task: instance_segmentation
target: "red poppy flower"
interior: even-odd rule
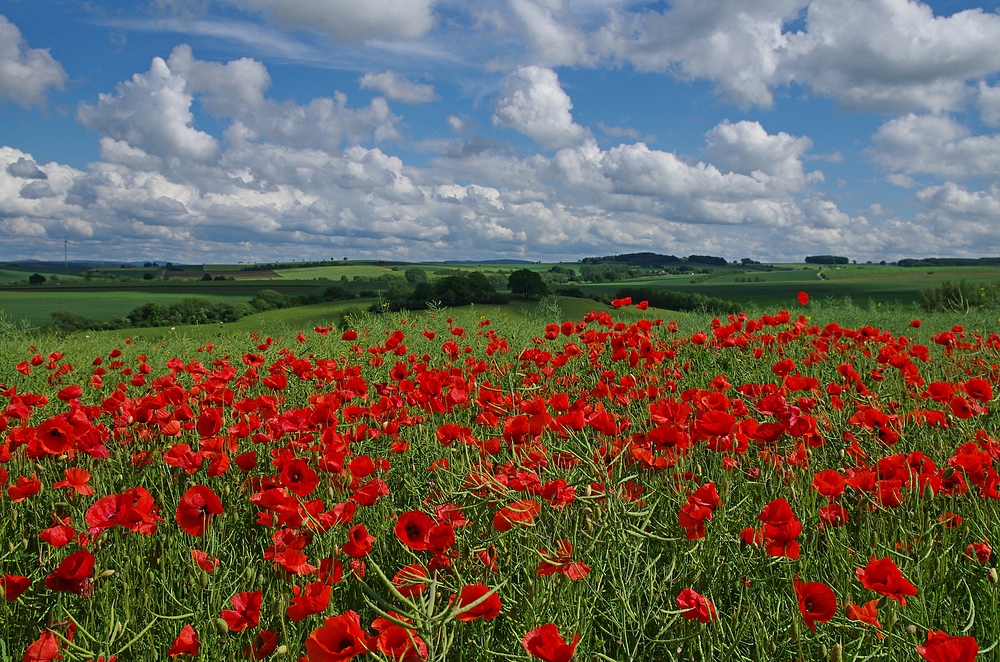
[[[370,535],[363,524],[358,524],[351,528],[349,532],[349,540],[343,545],[342,550],[349,556],[356,559],[366,556],[372,550],[372,543],[377,539]]]
[[[7,602],[11,602],[17,599],[31,584],[30,578],[19,575],[5,574],[0,577],[0,591]]]
[[[92,476],[87,470],[77,467],[68,467],[64,471],[65,480],[59,481],[54,484],[54,488],[68,488],[74,490],[82,496],[90,496],[95,494],[95,490],[87,484]]]
[[[785,498],[779,498],[770,502],[761,513],[758,518],[764,525],[764,534],[767,554],[777,557],[786,557],[793,560],[798,558],[800,551],[800,546],[796,540],[802,529],[802,525],[792,511],[790,506]]]
[[[975,638],[970,636],[951,636],[942,631],[928,630],[925,645],[915,647],[919,655],[930,662],[974,662],[978,654],[978,644]]]
[[[801,613],[807,625],[812,631],[816,631],[816,622],[827,622],[833,618],[837,609],[837,601],[834,592],[827,584],[820,582],[803,583],[796,578],[794,582],[794,588],[797,595]]]
[[[366,655],[375,647],[372,638],[361,628],[359,614],[351,610],[338,616],[325,618],[323,626],[312,631],[306,641],[307,658],[311,662],[345,662],[359,655]]]
[[[62,547],[69,543],[76,534],[76,530],[72,525],[64,524],[60,524],[47,528],[39,533],[39,538],[56,548]]]
[[[424,567],[417,563],[413,563],[403,567],[393,576],[392,583],[395,588],[405,597],[410,597],[420,594],[425,590],[428,577],[428,572]]]
[[[819,509],[819,515],[824,525],[834,527],[842,526],[849,521],[849,515],[847,510],[839,504],[833,503]]]
[[[330,599],[331,587],[323,581],[308,583],[302,591],[298,586],[293,586],[294,597],[286,610],[286,614],[290,620],[298,622],[313,614],[320,613],[326,609]]]
[[[38,493],[41,488],[41,482],[37,479],[37,475],[33,472],[31,480],[22,475],[18,477],[16,483],[7,487],[7,492],[10,499],[15,503],[20,502]]]
[[[555,553],[539,550],[542,560],[536,570],[537,576],[548,576],[559,572],[571,580],[577,581],[586,577],[591,570],[589,566],[581,562],[574,562],[571,557],[573,549],[571,543],[562,538],[558,543],[558,548]]]
[[[219,408],[207,408],[202,410],[198,417],[196,425],[196,429],[200,437],[207,438],[217,435],[222,429],[224,422],[223,411]]]
[[[566,643],[555,624],[548,623],[527,633],[522,640],[522,645],[529,654],[546,662],[569,662],[574,655],[576,647],[581,635],[576,633],[571,643]]]
[[[262,599],[262,591],[236,593],[230,600],[233,610],[221,610],[220,617],[226,621],[229,631],[238,632],[248,628],[254,628],[258,625]]]
[[[276,632],[272,630],[261,630],[258,634],[254,641],[244,652],[244,657],[257,661],[264,659],[276,650],[277,646],[277,639]]]
[[[45,580],[46,586],[53,591],[68,592],[83,596],[89,596],[92,590],[91,581],[95,559],[93,555],[87,550],[78,550],[65,558],[56,569],[47,576]]]
[[[192,558],[199,567],[207,573],[211,574],[220,565],[219,558],[209,556],[206,552],[198,549],[192,549],[191,554]]]
[[[711,601],[691,588],[686,588],[677,596],[676,601],[678,608],[682,610],[682,615],[689,620],[697,620],[702,623],[707,623],[718,618],[714,605]]]
[[[427,550],[436,555],[442,555],[454,545],[456,539],[453,525],[441,523],[435,525],[428,530],[426,538],[427,544]]]
[[[319,482],[318,475],[308,465],[304,459],[300,458],[294,458],[285,464],[279,476],[280,481],[289,491],[301,497],[306,497],[315,489]]]
[[[194,485],[187,490],[181,498],[175,513],[175,519],[182,530],[193,536],[202,537],[213,517],[225,512],[220,499],[209,487],[201,485]]]
[[[514,524],[526,526],[531,524],[540,512],[541,508],[540,504],[533,500],[524,499],[513,502],[509,506],[499,509],[494,517],[493,523],[495,529],[499,532],[503,532],[512,528]]]
[[[807,305],[809,302],[809,297],[808,293],[802,291],[798,293],[797,298],[798,303],[803,306]]]
[[[849,602],[846,608],[848,618],[852,620],[864,623],[872,626],[881,629],[882,625],[878,619],[877,610],[878,599],[867,602],[862,606],[855,605],[853,602]],[[880,640],[885,636],[882,632],[877,632],[877,636]]]
[[[200,644],[197,633],[190,624],[186,624],[181,630],[167,653],[169,657],[177,657],[181,655],[186,655],[197,656],[199,652]]]
[[[418,662],[428,657],[428,652],[425,642],[416,635],[416,630],[404,627],[383,617],[377,617],[372,624],[372,628],[378,632],[375,642],[375,649],[391,660],[402,662]],[[400,615],[389,611],[390,616],[399,620],[410,622]]]
[[[483,584],[479,583],[473,585],[464,586],[457,595],[452,595],[449,604],[453,602],[456,613],[454,618],[467,622],[482,618],[488,621],[499,615],[502,606],[499,595]]]
[[[54,633],[47,629],[44,629],[33,643],[29,645],[22,659],[22,662],[49,662],[60,657],[60,644],[58,639]]]
[[[399,515],[393,529],[396,536],[402,543],[412,550],[418,551],[427,550],[427,533],[435,524],[433,519],[426,514],[419,511],[409,511]]]
[[[812,487],[821,495],[833,500],[840,496],[843,492],[846,486],[846,479],[837,471],[833,469],[825,469],[815,473],[812,483]]]
[[[986,540],[982,542],[974,542],[967,546],[966,551],[966,557],[971,560],[975,560],[979,563],[984,565],[989,563],[992,553],[992,549],[990,545]]]
[[[906,607],[906,596],[916,596],[917,588],[904,578],[894,561],[889,558],[876,559],[873,555],[865,568],[856,568],[856,575],[859,581],[867,588],[896,601],[902,606]]]

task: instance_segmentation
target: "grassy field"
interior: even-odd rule
[[[208,299],[216,303],[227,302],[231,303],[246,302],[248,295],[205,293],[194,294],[174,293],[164,293],[145,291],[72,292],[64,293],[57,290],[40,290],[36,292],[0,292],[0,309],[7,318],[16,322],[26,320],[34,326],[52,322],[51,311],[65,311],[74,313],[90,319],[103,320],[124,316],[137,307],[150,302],[162,305],[168,305],[191,296]]]
[[[123,315],[137,306],[149,302],[168,304],[188,296],[204,297],[216,302],[246,302],[262,289],[272,289],[288,295],[314,294],[330,286],[342,287],[355,296],[367,297],[366,301],[343,302],[314,308],[277,310],[258,320],[246,318],[242,325],[269,324],[281,318],[291,325],[320,319],[341,309],[366,305],[376,293],[388,287],[382,277],[402,278],[407,268],[422,269],[433,282],[446,270],[497,272],[507,273],[519,269],[547,272],[554,264],[436,264],[384,265],[351,261],[320,266],[276,265],[278,278],[207,281],[195,280],[140,280],[145,268],[107,268],[101,272],[129,276],[130,280],[114,281],[96,279],[86,282],[75,276],[60,276],[62,284],[37,287],[0,285],[0,307],[11,320],[27,320],[32,326],[49,322],[51,311],[62,310],[101,320]],[[577,288],[587,297],[581,300],[561,297],[558,304],[568,313],[581,314],[596,304],[589,297],[612,298],[623,287],[646,287],[693,293],[735,302],[746,308],[773,309],[792,306],[799,291],[807,291],[814,300],[850,300],[859,305],[903,306],[916,315],[921,291],[947,281],[1000,282],[1000,267],[974,267],[904,268],[885,265],[846,265],[835,267],[783,264],[768,272],[763,264],[745,272],[738,264],[716,269],[710,274],[665,275],[602,283],[551,283],[550,289]],[[505,307],[505,313],[517,318],[532,305],[515,299]],[[29,273],[23,270],[7,269],[0,271],[0,281],[22,281]],[[211,273],[237,273],[247,265],[203,265]],[[201,273],[202,266],[196,266],[191,273]]]

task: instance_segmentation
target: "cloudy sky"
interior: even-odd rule
[[[874,261],[909,257],[1000,255],[1000,15],[997,2],[880,0],[287,0],[0,0],[0,260],[61,257],[66,240],[73,258],[189,262],[375,258],[411,260],[511,258],[549,260],[638,251],[797,261],[808,255],[830,253]]]

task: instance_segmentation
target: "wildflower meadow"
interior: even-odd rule
[[[524,660],[929,660],[933,662],[999,659],[1000,603],[995,546],[1000,542],[1000,338],[985,319],[884,314],[810,301],[805,292],[786,309],[679,323],[641,301],[614,300],[614,308],[567,320],[550,310],[519,321],[472,312],[368,315],[351,325],[265,333],[223,332],[207,337],[53,336],[6,329],[0,351],[0,659],[25,660]]]

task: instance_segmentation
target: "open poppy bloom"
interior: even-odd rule
[[[700,623],[706,624],[718,618],[714,605],[709,599],[690,588],[686,588],[676,597],[676,602],[679,609],[683,610],[682,615],[689,620],[693,620],[697,619]]]
[[[859,581],[867,588],[898,602],[902,606],[906,607],[906,596],[916,596],[917,588],[907,580],[901,573],[895,562],[888,558],[876,559],[873,555],[865,568],[856,568],[856,575]]]
[[[499,615],[502,606],[499,596],[488,587],[482,584],[464,586],[457,595],[452,595],[450,600],[456,610],[455,619],[467,622],[481,618],[488,621]]]
[[[548,623],[527,633],[522,640],[522,645],[529,654],[546,662],[569,662],[573,656],[579,639],[581,635],[576,633],[571,643],[566,643],[555,624]]]
[[[864,623],[872,626],[881,629],[882,625],[878,619],[877,608],[878,599],[867,602],[861,606],[856,605],[852,602],[849,602],[846,608],[848,618],[852,620]],[[882,632],[877,632],[877,636],[880,640],[885,636]]]
[[[978,644],[975,638],[970,636],[951,636],[942,631],[928,630],[927,638],[923,646],[917,646],[916,649],[919,655],[930,662],[974,662],[978,654]]]
[[[67,556],[56,569],[47,576],[45,580],[46,586],[53,591],[74,593],[88,598],[92,591],[91,580],[95,563],[95,558],[89,551],[82,549]]]
[[[200,648],[200,643],[196,632],[190,624],[186,624],[176,638],[167,654],[171,657],[176,657],[182,655],[186,655],[197,656]]]
[[[419,511],[409,511],[399,515],[393,529],[397,538],[411,550],[420,551],[427,549],[427,533],[435,524],[434,520],[426,514]]]
[[[0,576],[0,594],[2,594],[7,602],[12,602],[18,598],[32,583],[29,577],[19,575],[5,574]]]
[[[796,578],[794,582],[794,588],[797,595],[801,613],[808,627],[814,632],[816,631],[816,622],[827,622],[833,618],[837,610],[837,601],[834,592],[827,584],[820,582],[803,583]]]
[[[181,498],[175,513],[175,519],[182,530],[193,536],[202,537],[213,517],[224,512],[221,501],[215,493],[209,487],[201,485],[194,485],[187,490]]]
[[[248,628],[256,628],[258,624],[262,599],[262,591],[258,591],[238,593],[231,598],[232,610],[222,610],[219,616],[226,621],[229,631],[238,632]]]
[[[798,293],[797,298],[798,303],[803,306],[807,305],[809,302],[809,297],[808,293],[802,291]]]
[[[333,617],[325,617],[323,626],[313,630],[306,641],[306,651],[309,662],[345,662],[359,655],[366,655],[375,648],[372,638],[361,628],[359,615],[352,609],[343,614]]]
[[[572,560],[572,543],[562,538],[558,544],[557,552],[539,551],[543,558],[535,572],[539,576],[548,576],[553,574],[560,573],[575,581],[585,578],[590,573],[590,567],[584,563]]]

